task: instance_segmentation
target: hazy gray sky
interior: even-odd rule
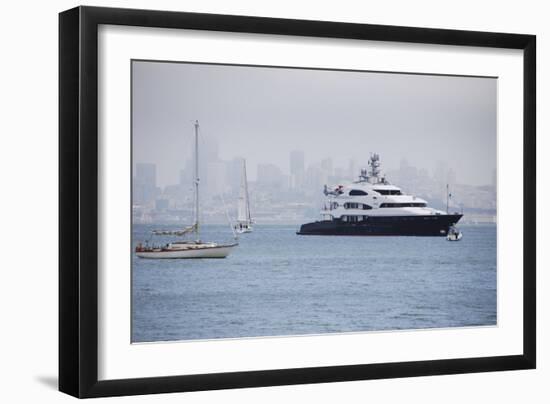
[[[406,158],[411,165],[433,171],[438,161],[444,161],[455,170],[458,182],[476,185],[490,184],[496,164],[496,101],[497,79],[296,69],[151,62],[133,62],[133,163],[148,162],[157,164],[158,182],[161,186],[178,183],[179,172],[191,154],[194,120],[199,119],[205,143],[210,137],[218,140],[220,157],[225,160],[240,157],[246,157],[250,180],[255,180],[257,163],[272,163],[289,173],[289,151],[300,149],[305,151],[306,165],[330,156],[336,166],[347,167],[351,158],[360,165],[366,165],[370,152],[379,152],[383,170],[397,168],[401,159]]]

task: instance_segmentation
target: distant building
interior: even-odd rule
[[[224,193],[227,189],[226,175],[227,171],[227,164],[223,161],[218,160],[207,163],[208,176],[206,183],[206,189],[207,195],[212,196],[216,196]],[[201,185],[205,185],[201,181]]]
[[[299,189],[303,187],[305,178],[305,162],[304,151],[300,150],[290,152],[290,187],[293,189]]]
[[[219,167],[218,163],[220,162],[219,155],[219,147],[217,139],[213,135],[208,135],[203,132],[199,136],[199,175],[201,190],[206,198],[207,197],[217,193],[219,177]],[[191,174],[194,181],[194,159],[191,159],[192,169]]]
[[[323,171],[318,163],[314,164],[308,166],[305,177],[305,186],[310,193],[315,194],[319,194],[322,192],[322,188],[326,181],[326,177],[323,175]]]
[[[133,203],[139,205],[145,205],[154,203],[155,198],[160,192],[156,183],[156,165],[149,163],[136,163],[136,170],[133,183]]]
[[[303,174],[305,170],[305,162],[304,151],[300,150],[295,150],[290,153],[290,171],[291,175],[294,175]]]
[[[229,186],[229,191],[234,194],[236,194],[239,192],[242,173],[243,168],[243,158],[237,156],[227,163],[226,181]]]
[[[326,158],[321,161],[321,168],[326,175],[328,176],[332,176],[333,174],[333,162],[331,158]]]
[[[344,181],[345,180],[349,180],[353,178],[354,177],[346,178],[346,173],[344,169],[340,167],[338,167],[334,169],[334,175],[330,177],[329,178],[328,183],[331,184],[340,183]]]
[[[285,178],[282,173],[278,166],[271,164],[259,164],[257,167],[257,183],[262,186],[274,188],[280,188],[285,185]]]
[[[149,186],[156,187],[156,165],[151,163],[136,163],[136,180],[141,184]]]
[[[164,211],[168,209],[170,204],[170,203],[169,199],[163,199],[165,198],[161,199],[156,199],[155,204],[155,210],[160,211]]]
[[[185,169],[179,171],[179,180],[178,185],[182,188],[190,187],[192,183],[192,168],[186,162]]]

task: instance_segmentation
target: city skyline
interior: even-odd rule
[[[319,166],[330,160],[335,169],[343,169],[349,171],[351,164],[354,168],[354,178],[358,176],[360,169],[368,166],[368,160],[371,154],[377,151],[367,152],[363,159],[358,159],[349,158],[348,160],[342,159],[337,162],[330,156],[326,156],[315,159],[307,160],[307,152],[303,150],[290,150],[287,164],[281,164],[276,162],[284,159],[282,158],[250,164],[258,159],[250,158],[238,154],[230,157],[222,158],[217,153],[214,162],[229,162],[235,160],[245,159],[248,165],[249,181],[257,181],[258,167],[268,165],[276,166],[284,175],[292,175],[292,169],[291,156],[293,152],[299,152],[303,154],[303,160],[304,172],[309,168],[313,166]],[[157,171],[157,179],[159,186],[163,187],[180,183],[180,179],[183,171],[188,171],[191,176],[194,169],[192,165],[193,159],[190,155],[190,153],[183,153],[187,156],[181,159],[181,165],[179,162],[171,167],[176,171],[169,170],[160,174]],[[421,164],[404,156],[398,159],[392,159],[392,166],[387,165],[382,154],[381,159],[383,172],[398,170],[404,160],[405,161],[415,167],[426,170],[431,174],[435,173],[444,161],[440,160],[432,161],[431,165]],[[466,185],[479,186],[492,184],[494,173],[489,171],[479,180],[472,183],[461,179],[460,168],[454,169],[458,182]],[[207,170],[208,159],[206,156],[212,156],[211,151],[205,153],[201,149],[202,162],[200,171],[204,174]],[[163,163],[145,159],[142,161],[134,161],[132,171],[135,173],[139,164],[154,164],[157,166],[163,166]],[[199,143],[204,147],[204,141]],[[192,183],[191,179],[188,183]]]
[[[176,184],[190,158],[193,138],[193,120],[199,119],[201,126],[201,171],[208,172],[208,163],[246,158],[251,182],[256,179],[258,165],[274,165],[286,175],[291,175],[290,152],[302,149],[304,170],[323,161],[335,168],[348,169],[351,160],[358,167],[364,166],[371,152],[380,153],[385,171],[397,170],[404,158],[415,166],[433,173],[441,161],[453,167],[458,182],[473,185],[491,185],[496,165],[496,79],[355,72],[206,65],[178,63],[133,62],[133,163],[156,163],[159,186]]]
[[[327,158],[306,168],[303,159],[304,151],[292,151],[289,156],[291,175],[286,175],[273,164],[260,164],[258,168],[258,179],[249,182],[251,208],[258,223],[280,223],[297,222],[316,218],[324,198],[322,190],[324,184],[335,185],[351,181],[359,167],[351,161],[347,168],[335,167],[331,159]],[[450,208],[455,212],[460,211],[466,214],[464,222],[493,222],[496,217],[496,170],[491,185],[473,186],[458,183],[455,171],[443,162],[439,162],[438,169],[431,173],[424,169],[416,167],[403,158],[398,169],[386,171],[383,175],[404,191],[427,200],[430,205],[440,209]],[[156,181],[156,165],[151,163],[137,163],[133,183],[133,214],[135,223],[163,222],[172,223],[190,222],[193,216],[193,164],[188,164],[188,170],[181,170],[178,183],[161,187]],[[224,222],[228,216],[233,217],[242,176],[242,159],[227,161],[219,160],[214,166],[208,165],[207,176],[201,176],[202,214],[202,220],[208,223]],[[452,194],[452,198],[446,200],[447,191]]]
[[[369,169],[367,165],[358,165],[354,160],[350,160],[348,167],[335,167],[330,157],[306,166],[303,158],[304,152],[300,150],[295,150],[290,153],[289,175],[285,173],[280,167],[270,163],[259,163],[257,169],[257,178],[252,179],[248,176],[250,182],[266,185],[285,179],[284,184],[278,184],[290,189],[295,189],[307,183],[309,173],[313,170],[322,173],[325,177],[322,185],[335,185],[328,182],[332,179],[336,182],[356,180],[362,168]],[[157,176],[157,165],[153,163],[134,163],[133,178],[134,187],[144,186],[150,189],[157,188],[156,192],[162,192],[166,189],[175,186],[192,187],[194,183],[194,166],[191,159],[185,164],[186,168],[179,171],[178,181],[172,184],[159,184]],[[438,161],[435,169],[431,172],[425,169],[417,167],[406,159],[401,159],[399,167],[381,171],[382,175],[391,182],[388,175],[396,175],[398,179],[410,172],[419,173],[423,176],[431,178],[439,184],[474,186],[470,184],[464,184],[457,180],[457,172],[442,161]],[[220,178],[215,180],[216,193],[225,193],[232,187],[234,192],[239,186],[243,158],[235,157],[231,161],[217,160],[216,165],[220,165]],[[496,187],[496,168],[489,183],[480,186]]]
[[[305,158],[302,160],[302,168],[299,172],[292,169],[292,154],[298,152],[305,156],[304,150],[292,150],[289,155],[289,162],[288,167],[281,167],[274,163],[270,162],[259,163],[255,166],[251,166],[248,159],[241,156],[235,156],[228,160],[224,160],[217,158],[214,163],[221,163],[229,166],[238,162],[239,169],[242,158],[247,161],[247,171],[249,181],[254,182],[258,181],[258,171],[272,170],[273,167],[280,171],[280,175],[290,177],[301,174],[305,175],[309,169],[315,168],[319,168],[324,171],[329,175],[335,176],[343,179],[352,180],[356,179],[359,175],[361,168],[368,168],[368,163],[362,164],[351,158],[345,165],[335,165],[333,160],[329,156],[307,164]],[[441,160],[436,161],[431,169],[417,166],[415,162],[403,157],[397,166],[387,168],[383,165],[384,161],[382,159],[382,173],[391,173],[400,169],[404,164],[416,169],[424,170],[432,176],[442,175],[446,177],[448,169],[452,171],[451,178],[445,182],[476,186],[494,185],[496,180],[496,167],[492,172],[486,183],[474,184],[470,184],[460,180],[460,174],[451,166]],[[181,185],[186,184],[191,187],[193,183],[194,173],[193,159],[189,158],[184,161],[183,168],[174,173],[170,177],[171,182],[164,182],[158,177],[157,170],[157,163],[147,162],[133,162],[134,180],[141,167],[155,165],[155,183],[157,187],[164,188],[173,185]],[[209,163],[203,163],[199,173],[200,177],[207,177],[208,167]],[[387,178],[391,183],[391,178]]]

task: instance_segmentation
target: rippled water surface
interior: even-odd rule
[[[496,324],[496,226],[461,226],[464,236],[460,242],[449,242],[439,237],[377,237],[297,236],[295,225],[256,225],[253,233],[241,235],[238,247],[225,259],[179,260],[152,260],[133,258],[132,279],[132,338],[134,342],[333,333],[340,332],[491,325]],[[205,226],[202,238],[209,241],[231,241],[228,226]],[[134,225],[134,243],[145,239],[150,230],[159,226]]]

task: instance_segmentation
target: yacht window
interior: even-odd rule
[[[391,208],[410,207],[424,207],[428,206],[424,203],[383,203],[379,206],[382,208]]]
[[[372,207],[366,204],[361,203],[347,202],[344,204],[344,208],[347,209],[358,209],[367,210],[372,209]]]
[[[399,190],[391,190],[375,189],[375,191],[382,195],[402,195],[401,191]]]
[[[345,215],[341,217],[341,220],[345,222],[356,222],[361,221],[363,216],[349,215]]]
[[[349,192],[350,197],[351,196],[363,196],[368,195],[365,191],[354,189]]]

